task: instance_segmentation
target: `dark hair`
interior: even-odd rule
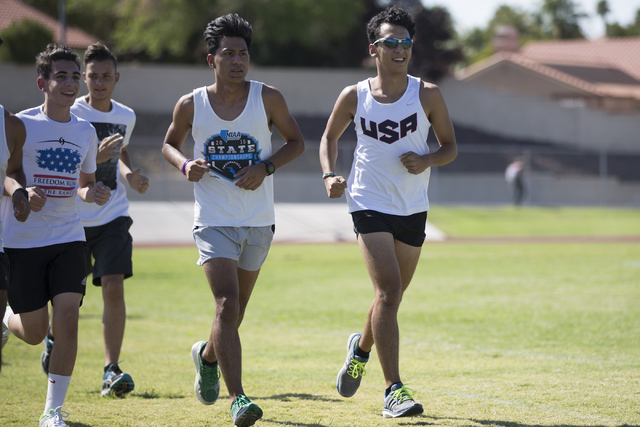
[[[380,28],[384,23],[400,26],[406,28],[411,38],[413,38],[415,31],[415,22],[409,13],[403,9],[395,5],[394,5],[387,8],[373,17],[371,19],[368,23],[366,29],[369,43],[372,43],[380,38]]]
[[[214,55],[218,48],[222,39],[226,37],[239,37],[244,39],[249,50],[252,40],[252,26],[245,20],[236,13],[231,13],[224,16],[219,17],[209,23],[204,33],[204,38],[207,44],[208,53]]]
[[[115,69],[117,70],[117,58],[104,44],[100,42],[96,42],[88,46],[84,54],[84,63],[86,68],[87,63],[94,61],[102,61],[111,60],[113,63]]]
[[[64,60],[76,62],[79,71],[81,68],[81,61],[78,55],[66,45],[54,43],[50,43],[43,52],[39,53],[36,57],[36,69],[38,76],[48,79],[52,69],[53,62]]]

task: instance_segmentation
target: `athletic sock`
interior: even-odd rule
[[[200,352],[200,354],[203,365],[207,366],[212,367],[216,366],[217,362],[218,361],[213,362],[209,362],[204,358],[202,354],[206,346],[203,346]]]
[[[70,382],[71,376],[66,376],[48,373],[48,387],[44,413],[47,414],[52,409],[58,408],[64,404],[64,402]]]
[[[370,354],[370,352],[366,352],[361,349],[358,344],[354,352],[356,356],[357,356],[364,359],[368,359]]]
[[[399,384],[401,388],[402,384],[403,386],[402,382],[398,382],[400,383],[395,383],[393,384],[385,390],[385,397],[388,396],[391,391],[392,387],[397,384]]]

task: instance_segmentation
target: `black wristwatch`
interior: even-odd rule
[[[269,161],[267,160],[263,160],[262,163],[264,163],[266,167],[267,174],[268,176],[273,174],[274,173],[276,169],[274,165]]]

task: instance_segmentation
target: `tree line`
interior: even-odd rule
[[[538,8],[530,11],[504,5],[497,8],[486,28],[476,28],[464,34],[456,33],[451,15],[445,7],[426,7],[418,0],[127,0],[66,0],[66,18],[69,25],[80,28],[109,45],[121,60],[160,63],[203,63],[205,48],[202,33],[208,22],[218,16],[235,11],[253,24],[254,38],[251,54],[253,63],[260,66],[303,67],[354,67],[371,66],[367,51],[366,24],[371,17],[390,4],[396,4],[410,11],[415,18],[417,30],[410,72],[431,80],[437,80],[451,71],[453,67],[467,65],[493,54],[491,39],[497,25],[511,25],[518,30],[523,44],[531,40],[585,38],[579,22],[587,16],[572,0],[543,0]],[[6,43],[0,51],[0,60],[32,63],[36,53],[54,39],[51,31],[39,23],[25,21],[14,23],[1,34]],[[640,8],[634,22],[627,27],[605,20],[610,11],[606,0],[599,0],[597,12],[605,22],[608,37],[640,36]],[[58,2],[49,0],[22,0],[55,18],[58,17]]]

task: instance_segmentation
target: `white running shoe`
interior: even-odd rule
[[[67,418],[69,415],[69,413],[61,410],[62,406],[50,410],[48,413],[44,414],[40,417],[39,423],[40,427],[68,427],[68,425],[64,422],[63,418]]]

